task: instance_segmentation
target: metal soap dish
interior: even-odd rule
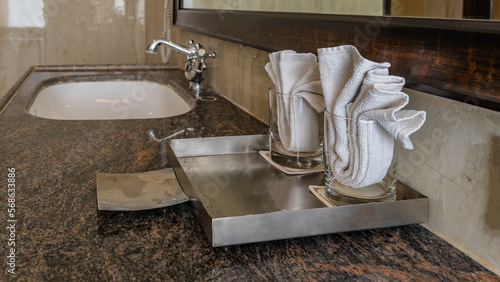
[[[429,202],[425,196],[398,182],[397,201],[331,207],[327,207],[309,191],[308,185],[323,185],[323,173],[293,176],[280,172],[259,156],[258,151],[268,148],[268,135],[251,135],[244,136],[186,139],[171,140],[168,149],[168,159],[175,172],[179,182],[195,209],[203,229],[214,247],[324,234],[403,225],[426,222],[428,220]]]

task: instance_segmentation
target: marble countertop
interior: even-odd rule
[[[155,66],[84,66],[78,67],[35,67],[0,101],[0,105],[8,105],[0,116],[0,167],[6,184],[9,168],[15,168],[15,276],[7,272],[10,248],[4,239],[1,254],[3,261],[2,277],[24,280],[75,281],[120,280],[176,280],[184,281],[201,280],[234,281],[249,280],[453,280],[500,280],[497,276],[446,242],[419,225],[344,233],[217,248],[212,248],[188,203],[154,210],[133,212],[106,212],[97,210],[96,189],[96,173],[128,173],[158,170],[169,166],[166,156],[166,140],[173,135],[177,138],[189,138],[267,133],[267,126],[215,93],[209,94],[216,97],[216,101],[198,101],[194,110],[184,115],[170,118],[142,120],[107,120],[63,121],[38,118],[27,114],[27,107],[36,89],[43,80],[60,77],[64,80],[72,80],[71,76],[89,75],[102,78],[141,79],[169,83],[179,89],[185,89],[187,84],[180,70]],[[2,231],[1,236],[7,239],[8,214],[7,209],[8,195],[5,190],[0,194]]]

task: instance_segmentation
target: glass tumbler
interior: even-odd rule
[[[269,127],[270,157],[276,163],[284,167],[296,169],[308,169],[317,167],[323,165],[323,113],[319,113],[308,103],[306,99],[298,95],[288,95],[276,93],[274,87],[269,88]]]
[[[325,129],[324,144],[325,176],[326,196],[334,205],[341,205],[389,201],[396,200],[397,164],[399,145],[395,143],[391,135],[382,128],[376,121],[368,120],[357,120],[341,117],[325,112]]]

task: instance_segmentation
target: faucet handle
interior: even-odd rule
[[[202,45],[198,43],[195,44],[193,40],[189,40],[186,44],[186,48],[192,50],[194,54],[186,56],[186,60],[190,61],[193,60],[204,62],[205,58],[215,58],[216,55],[215,52],[208,54]]]
[[[204,80],[206,76],[206,72],[207,66],[205,62],[205,58],[215,58],[216,54],[214,52],[207,54],[207,52],[202,45],[197,43],[195,44],[193,40],[189,40],[186,44],[185,48],[190,50],[190,54],[187,54],[186,58],[185,71],[184,73],[190,84],[190,89],[195,90],[198,94],[204,87]]]

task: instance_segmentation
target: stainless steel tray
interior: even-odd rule
[[[204,231],[214,247],[324,234],[420,223],[428,220],[429,203],[427,197],[398,182],[397,201],[332,207],[327,207],[309,191],[308,185],[323,185],[323,173],[294,176],[287,175],[277,170],[259,155],[257,151],[268,149],[268,135],[252,135],[248,136],[224,137],[171,140],[168,149],[168,159],[184,191],[190,198]]]

